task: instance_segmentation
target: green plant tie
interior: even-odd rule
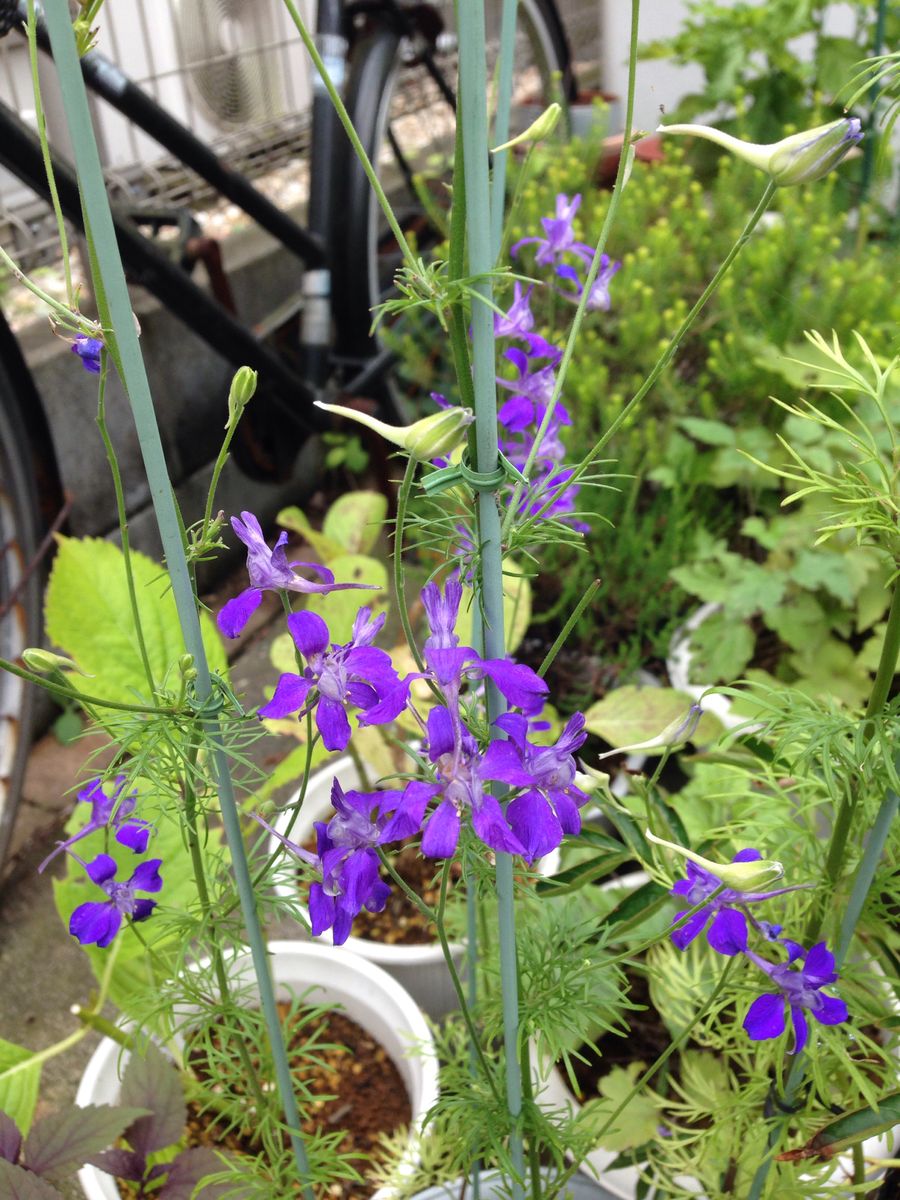
[[[447,490],[462,483],[466,484],[475,492],[494,492],[507,480],[527,484],[526,477],[498,450],[498,465],[493,471],[477,471],[470,466],[465,456],[460,463],[435,471],[423,480],[422,485],[426,494],[433,495]]]

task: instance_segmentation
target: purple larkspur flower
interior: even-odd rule
[[[573,227],[575,215],[581,203],[581,195],[577,194],[570,200],[564,193],[556,196],[555,215],[541,220],[545,236],[526,237],[515,243],[510,250],[512,257],[516,256],[520,248],[527,244],[535,244],[538,248],[535,255],[535,262],[539,265],[551,265],[567,252],[575,253],[589,263],[594,255],[591,247],[576,241]]]
[[[296,647],[307,663],[303,674],[287,673],[281,675],[271,701],[259,710],[259,715],[266,718],[281,718],[296,712],[302,715],[315,706],[316,725],[328,750],[344,750],[350,740],[351,729],[345,708],[349,703],[364,710],[372,709],[399,685],[400,680],[387,653],[371,644],[385,622],[385,613],[373,619],[370,608],[364,607],[357,612],[350,641],[344,645],[329,644],[329,632],[326,622],[317,614],[307,611],[291,614],[287,620],[289,631]]]
[[[261,602],[263,591],[272,590],[322,594],[345,589],[371,588],[375,585],[351,583],[336,583],[332,572],[320,564],[299,561],[288,562],[284,548],[288,540],[286,531],[280,534],[273,548],[268,547],[258,520],[252,513],[245,511],[241,514],[242,519],[231,517],[231,523],[234,531],[247,548],[247,567],[251,586],[224,605],[217,618],[218,629],[228,638],[236,638]],[[311,582],[295,574],[295,567],[301,567],[320,576],[323,582]]]
[[[334,945],[341,945],[348,939],[354,919],[363,908],[373,913],[382,911],[390,894],[390,888],[379,876],[380,862],[376,848],[382,843],[384,826],[403,795],[398,789],[370,793],[344,791],[336,777],[332,786],[331,801],[336,813],[328,822],[315,822],[317,849],[315,854],[278,833],[260,817],[255,818],[295,856],[312,867],[320,877],[309,886],[309,912],[312,935],[318,936],[331,929]]]
[[[534,359],[539,356],[530,356],[516,347],[511,347],[503,353],[516,369],[516,377],[512,379],[497,378],[498,386],[514,394],[498,411],[498,420],[512,432],[520,431],[530,424],[538,425],[542,420],[553,394],[556,378],[553,362],[533,369]],[[571,416],[558,400],[554,408],[553,420],[558,424],[571,425]]]
[[[382,840],[388,842],[415,835],[422,828],[421,851],[427,857],[449,857],[456,851],[463,815],[468,813],[475,833],[491,850],[526,856],[527,850],[515,834],[499,802],[486,788],[488,781],[510,780],[517,786],[528,786],[533,780],[523,768],[511,744],[504,740],[493,741],[483,754],[477,742],[459,718],[459,714],[437,705],[429,711],[427,722],[427,754],[435,769],[435,782],[413,781],[407,786],[392,818],[383,831]],[[426,811],[432,800],[437,800],[437,806],[426,819]]]
[[[846,1003],[841,999],[825,994],[822,989],[838,979],[834,957],[824,942],[817,943],[805,955],[802,947],[794,943],[786,963],[773,964],[748,949],[745,933],[741,951],[767,975],[778,990],[758,996],[750,1006],[743,1022],[744,1028],[752,1040],[764,1040],[778,1037],[784,1032],[786,1019],[785,1006],[789,1007],[794,1033],[794,1045],[790,1053],[797,1053],[805,1047],[809,1032],[806,1013],[810,1013],[822,1025],[835,1025],[847,1021],[849,1014]]]
[[[123,774],[115,777],[112,794],[108,796],[103,789],[103,782],[99,777],[77,793],[77,801],[91,804],[92,809],[90,818],[84,827],[68,839],[57,843],[56,847],[37,868],[40,874],[58,854],[99,829],[107,827],[115,830],[115,840],[138,855],[146,851],[151,829],[149,822],[138,819],[129,819],[136,806],[137,796],[135,792],[123,797],[122,793],[127,779]]]
[[[517,754],[519,770],[506,775],[502,763],[493,777],[514,786],[520,780],[523,771],[532,781],[506,808],[506,820],[525,848],[527,859],[534,860],[557,848],[565,834],[578,834],[581,827],[580,808],[589,798],[575,785],[576,765],[573,753],[582,746],[587,737],[584,714],[577,713],[570,717],[557,742],[551,746],[539,746],[527,741],[528,721],[522,714],[506,713],[497,718],[496,725],[506,732]]]
[[[101,369],[101,354],[104,348],[103,340],[89,337],[83,334],[77,334],[71,346],[71,351],[81,359],[83,367],[90,373],[99,374]]]
[[[101,948],[108,946],[121,928],[123,917],[127,916],[135,923],[149,918],[157,901],[137,897],[136,892],[159,893],[163,883],[159,871],[162,859],[147,860],[137,866],[128,881],[116,881],[117,863],[109,855],[100,853],[90,863],[81,863],[92,881],[107,893],[107,900],[85,902],[76,908],[70,917],[69,932],[82,944],[95,944]]]
[[[682,951],[709,925],[707,939],[711,947],[720,953],[729,956],[742,952],[747,940],[746,918],[740,908],[797,890],[804,885],[797,885],[760,892],[741,891],[727,888],[712,896],[721,886],[721,879],[689,860],[686,864],[687,879],[677,880],[670,893],[683,898],[689,909],[709,898],[709,902],[692,915],[685,924],[671,934],[671,941]],[[731,861],[735,863],[758,861],[763,857],[757,849],[747,848],[738,852]],[[676,914],[676,922],[685,914],[686,909]]]
[[[460,645],[455,629],[462,595],[458,572],[454,572],[446,581],[443,593],[435,581],[422,588],[421,596],[431,631],[424,644],[423,651],[428,671],[411,673],[380,702],[359,717],[360,725],[387,723],[396,718],[407,704],[411,683],[418,678],[431,678],[442,689],[451,711],[456,711],[459,693],[464,681],[490,678],[509,704],[531,715],[541,710],[548,690],[547,684],[531,668],[508,659],[482,659],[472,647]]]
[[[601,257],[600,267],[590,291],[586,307],[588,311],[608,311],[611,306],[609,287],[612,280],[621,267],[621,262],[611,260],[605,252]],[[574,302],[580,301],[584,288],[584,284],[577,270],[569,264],[563,264],[556,267],[557,276],[571,284],[571,288],[557,288],[557,293]]]

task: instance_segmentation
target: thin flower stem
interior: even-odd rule
[[[476,1052],[486,1080],[496,1101],[500,1102],[500,1096],[481,1046],[478,1034],[455,963],[444,925],[444,913],[449,875],[452,859],[446,859],[442,871],[438,910],[432,910],[398,873],[383,849],[378,846],[377,851],[380,861],[391,877],[411,902],[436,929],[441,948],[470,1038],[470,1043]]]
[[[57,684],[8,660],[0,658],[0,668],[61,698],[77,702],[86,706],[95,706],[117,711],[130,712],[150,716],[158,716],[177,717],[190,715],[174,707],[157,707],[113,701],[78,691],[74,687]]]
[[[577,622],[594,597],[601,584],[601,580],[595,579],[586,590],[555,640],[538,669],[537,674],[543,679]]]
[[[141,353],[114,227],[66,0],[47,0],[45,15],[78,172],[95,293],[106,333],[106,342],[131,405],[186,648],[197,671],[196,691],[201,703],[211,697],[212,685],[196,603],[149,385]],[[220,809],[252,958],[283,1109],[304,1200],[313,1200],[309,1166],[300,1132],[300,1120],[269,965],[267,950],[256,906],[230,769],[217,720],[206,725],[212,746],[211,761],[218,788]]]
[[[383,211],[399,248],[409,267],[418,275],[420,267],[400,227],[378,177],[357,134],[341,97],[334,84],[316,47],[315,42],[306,25],[294,0],[284,0],[285,6],[300,36],[327,91],[339,119]]]
[[[575,313],[557,373],[552,394],[522,470],[524,476],[529,477],[561,396],[594,283],[599,272],[611,229],[615,220],[624,190],[627,172],[633,151],[631,145],[633,124],[640,0],[631,0],[631,23],[629,69],[622,148],[612,194],[594,254]],[[516,482],[503,525],[503,536],[507,539],[521,500],[523,484]],[[555,501],[551,498],[538,517]],[[573,474],[566,486],[573,484],[577,476]]]
[[[716,291],[771,203],[777,186],[769,180],[754,211],[748,220],[743,230],[711,280],[682,322],[642,385],[623,409],[607,428],[582,461],[574,469],[566,486],[571,486],[579,480],[653,387],[676,353],[684,337],[689,331],[708,301]],[[553,504],[552,497],[530,520],[539,520]]]
[[[880,715],[886,702],[894,678],[900,646],[900,581],[895,581],[885,634],[875,678],[864,717],[869,720]]]
[[[416,471],[416,461],[411,455],[407,460],[403,478],[398,492],[397,511],[394,533],[393,560],[393,583],[399,618],[408,645],[419,671],[425,671],[425,664],[417,645],[406,604],[403,559],[403,541],[407,509]]]
[[[725,890],[725,884],[721,884],[715,891],[698,903],[682,913],[679,918],[666,929],[638,946],[632,947],[621,953],[603,960],[601,966],[606,967],[622,961],[627,961],[635,959],[662,940],[683,927],[697,912],[706,907]]]
[[[77,305],[72,279],[69,249],[65,221],[60,203],[46,130],[46,122],[42,99],[38,63],[38,53],[36,31],[36,17],[34,0],[28,0],[26,29],[32,77],[32,86],[35,105],[35,115],[45,172],[51,197],[51,205],[55,217],[64,270],[67,300],[70,307],[74,309]]]
[[[155,694],[155,683],[149,659],[138,602],[131,556],[127,514],[122,480],[117,457],[107,426],[105,398],[109,364],[109,356],[105,348],[101,350],[101,357],[96,422],[103,444],[113,483],[127,589],[137,645],[145,677],[151,697]]]

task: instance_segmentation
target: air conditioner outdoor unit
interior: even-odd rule
[[[298,122],[311,104],[310,67],[300,37],[280,0],[123,0],[102,8],[97,48],[168,111],[227,156],[229,144],[280,123]],[[107,105],[97,101],[98,138],[105,167],[115,168],[152,163],[163,156],[160,148]],[[308,20],[311,2],[301,6]]]

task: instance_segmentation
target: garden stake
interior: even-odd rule
[[[79,175],[87,236],[97,268],[93,279],[102,315],[109,317],[110,351],[124,384],[132,409],[186,646],[198,673],[196,687],[201,702],[211,697],[211,681],[169,478],[116,240],[69,15],[64,0],[48,0],[46,17]],[[300,1125],[268,961],[267,952],[256,908],[227,758],[213,727],[207,727],[213,743],[212,755],[218,784],[221,811],[252,956],[285,1116],[301,1182],[310,1173],[299,1131]],[[303,1184],[305,1200],[314,1200],[309,1185]]]
[[[466,3],[458,6],[460,41],[460,120],[462,124],[469,262],[469,274],[484,276],[473,285],[475,293],[492,303],[492,288],[489,275],[493,265],[490,198],[489,194],[485,32],[483,3]],[[516,1177],[512,1184],[512,1200],[523,1200],[524,1152],[521,1130],[522,1088],[518,1049],[519,1022],[512,856],[497,852],[496,871],[506,1074],[506,1095],[510,1121],[510,1156]],[[476,463],[477,471],[485,476],[497,471],[498,445],[493,314],[488,304],[472,305],[472,322]],[[485,651],[491,659],[505,656],[502,560],[499,513],[494,490],[477,490],[477,507],[481,548],[481,590]],[[506,709],[502,696],[489,679],[485,689],[489,725]]]

